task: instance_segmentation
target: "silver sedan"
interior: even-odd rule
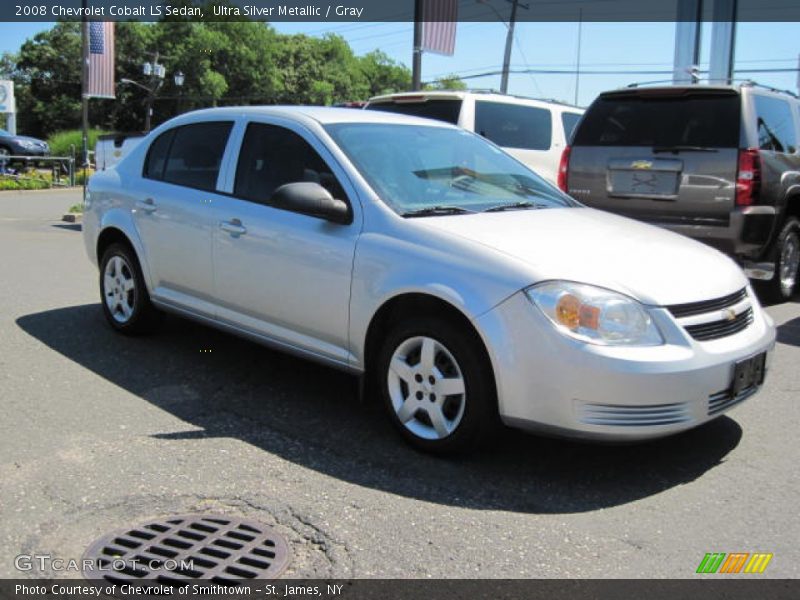
[[[490,438],[500,424],[563,435],[612,440],[639,440],[672,434],[711,420],[754,394],[764,381],[776,332],[738,266],[717,251],[679,235],[582,206],[482,137],[443,123],[379,112],[305,107],[207,109],[181,116],[160,126],[115,167],[93,176],[88,187],[83,230],[88,256],[99,266],[102,306],[110,326],[125,334],[151,332],[163,312],[171,312],[367,377],[367,397],[381,400],[399,432],[418,448],[439,452],[460,450]]]

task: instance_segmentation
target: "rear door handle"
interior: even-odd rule
[[[231,219],[233,220],[220,222],[219,226],[221,230],[225,231],[229,233],[234,237],[246,234],[247,230],[239,219]]]
[[[138,201],[135,206],[140,210],[147,213],[151,213],[157,210],[157,206],[152,198],[148,198],[142,201]]]

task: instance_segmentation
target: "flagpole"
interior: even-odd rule
[[[415,0],[414,17],[413,51],[412,74],[412,88],[415,92],[421,89],[422,48],[422,0]]]
[[[84,192],[85,197],[86,177],[86,170],[88,166],[88,137],[89,115],[88,81],[89,61],[89,55],[88,22],[86,16],[87,0],[82,0],[83,14],[84,14],[81,25],[82,43],[82,92],[81,96],[82,104],[82,162],[84,174],[83,180]]]

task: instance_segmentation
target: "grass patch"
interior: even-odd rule
[[[71,214],[82,214],[83,212],[83,206],[80,202],[71,206],[70,206],[67,212]]]

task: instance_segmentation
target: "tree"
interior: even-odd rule
[[[426,84],[423,89],[432,90],[467,90],[467,84],[456,75],[452,74],[441,78],[436,79],[433,83]]]

